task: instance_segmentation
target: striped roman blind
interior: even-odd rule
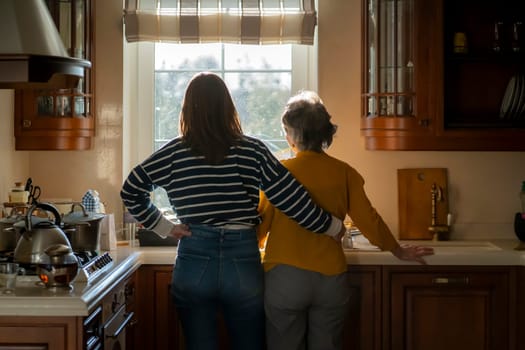
[[[124,11],[125,35],[128,42],[145,41],[183,43],[211,43],[216,42],[246,44],[301,44],[312,45],[314,40],[314,31],[316,24],[315,0],[126,0]]]

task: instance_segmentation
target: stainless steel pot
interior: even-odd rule
[[[85,206],[78,202],[72,204],[71,211],[63,217],[64,228],[67,236],[71,244],[73,251],[77,252],[90,251],[97,251],[99,248],[101,222],[105,216],[104,214],[98,213],[87,212]],[[82,210],[75,210],[75,206],[81,209]]]
[[[12,208],[10,215],[8,217],[0,219],[0,251],[13,251],[15,248],[19,237],[14,227],[15,223],[21,220],[23,220],[23,216],[17,212],[16,208]]]
[[[20,228],[21,236],[17,243],[14,254],[14,260],[19,263],[26,264],[39,264],[42,255],[49,246],[57,244],[62,244],[71,247],[71,246],[65,234],[60,227],[60,216],[55,207],[50,204],[44,203],[35,203],[28,211],[24,219],[24,227]],[[37,220],[32,215],[35,209],[41,209],[53,214],[55,219],[54,222],[47,219],[40,218]]]

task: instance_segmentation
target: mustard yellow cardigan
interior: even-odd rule
[[[301,151],[295,157],[282,162],[290,171],[306,188],[315,202],[323,208],[342,220],[347,213],[354,223],[369,241],[383,250],[390,251],[397,247],[398,243],[385,223],[370,202],[364,190],[364,179],[356,170],[344,162],[330,156],[323,152]],[[323,234],[316,234],[305,229],[271,205],[267,198],[261,192],[259,208],[263,221],[258,227],[258,236],[261,245],[266,244],[263,260],[265,272],[279,264],[285,264],[327,275],[333,275],[345,272],[347,268],[345,257],[340,243]]]

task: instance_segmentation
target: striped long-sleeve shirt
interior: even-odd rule
[[[160,222],[162,214],[151,202],[150,192],[159,185],[166,190],[171,204],[181,222],[187,224],[195,223],[216,226],[231,224],[256,225],[260,223],[260,217],[257,210],[259,199],[259,190],[263,190],[272,204],[307,229],[315,232],[322,233],[330,229],[333,233],[332,216],[313,203],[306,190],[272,154],[260,140],[245,135],[238,144],[231,147],[229,153],[223,162],[217,165],[207,164],[203,157],[194,155],[180,138],[175,138],[132,170],[122,187],[121,194],[124,204],[132,215],[147,228],[152,229]]]

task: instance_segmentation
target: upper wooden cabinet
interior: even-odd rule
[[[15,90],[15,150],[85,150],[91,148],[91,140],[95,133],[94,106],[94,69],[86,69],[84,78],[79,81],[78,86],[74,89],[53,90],[49,89],[31,89]],[[91,61],[93,66],[94,50],[94,0],[46,0],[47,5],[58,29],[65,46],[70,56]]]
[[[365,138],[365,148],[372,150],[438,150],[525,151],[525,2],[518,0],[493,0],[481,2],[472,0],[363,0],[362,114],[360,131]]]

